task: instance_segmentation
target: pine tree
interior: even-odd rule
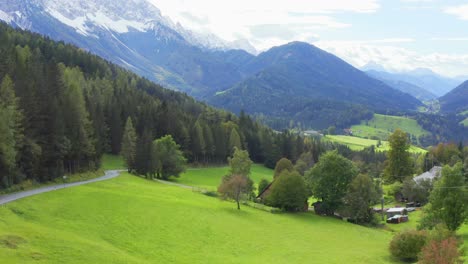
[[[132,119],[128,117],[125,125],[124,132],[122,139],[121,154],[127,166],[129,172],[131,172],[134,168],[135,170],[136,147],[137,137],[135,130],[133,126]]]
[[[230,152],[234,151],[235,148],[242,149],[242,147],[241,140],[239,134],[236,129],[232,129],[230,134],[229,141],[229,150]]]
[[[2,186],[11,186],[14,182],[14,177],[13,177],[16,165],[16,160],[19,147],[22,139],[21,126],[22,116],[20,111],[18,108],[18,100],[15,95],[13,87],[13,83],[9,76],[5,76],[0,85],[0,178]]]

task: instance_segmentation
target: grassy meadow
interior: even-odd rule
[[[387,151],[390,149],[388,141],[381,141],[381,146],[377,148],[378,140],[375,140],[357,137],[352,136],[336,135],[328,135],[323,138],[326,140],[330,140],[330,141],[342,144],[347,145],[350,149],[358,151],[371,146],[376,146],[376,151]],[[427,152],[425,150],[415,146],[411,146],[409,151],[415,153]]]
[[[387,249],[392,233],[382,230],[370,229],[329,218],[317,216],[311,213],[285,214],[273,214],[248,207],[238,211],[233,202],[227,202],[182,188],[153,182],[124,173],[115,179],[47,193],[23,199],[0,207],[0,258],[3,263],[306,263],[393,263]]]
[[[358,137],[367,138],[377,138],[383,140],[387,140],[390,134],[394,132],[395,129],[399,128],[408,133],[417,137],[429,133],[423,129],[417,122],[416,120],[404,117],[396,116],[383,115],[379,114],[374,114],[374,117],[370,120],[366,121],[362,121],[360,125],[355,125],[351,127],[353,134]]]
[[[204,188],[210,190],[216,190],[221,182],[223,176],[227,175],[229,170],[229,166],[225,166],[221,167],[195,168],[188,168],[186,172],[182,174],[179,178],[172,178],[173,181],[182,184],[197,187]],[[263,166],[259,164],[252,164],[250,177],[256,185],[263,178],[271,181],[273,178],[274,171]]]

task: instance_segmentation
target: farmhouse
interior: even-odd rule
[[[396,215],[406,215],[407,213],[407,212],[406,208],[390,208],[386,211],[387,217],[388,218],[390,218]]]
[[[418,183],[424,180],[429,180],[433,181],[435,179],[440,177],[441,175],[442,167],[438,166],[434,166],[430,171],[425,172],[422,174],[413,178],[413,180],[417,183]]]

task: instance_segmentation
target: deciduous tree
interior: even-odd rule
[[[270,193],[266,198],[268,204],[275,207],[281,208],[288,211],[294,211],[301,210],[307,202],[308,194],[305,182],[303,178],[299,173],[295,171],[291,172],[284,169],[281,174],[276,178],[272,184]]]
[[[346,211],[349,216],[357,223],[370,223],[373,219],[373,211],[371,205],[375,203],[378,198],[378,194],[376,190],[375,185],[372,180],[368,175],[364,174],[360,174],[356,176],[350,184],[345,198]]]
[[[387,154],[387,163],[384,172],[386,179],[391,182],[396,181],[402,182],[407,177],[412,175],[413,167],[411,157],[409,152],[410,144],[409,137],[405,132],[400,129],[396,129],[392,135],[389,138],[390,149]]]
[[[322,207],[325,212],[330,215],[343,204],[343,198],[346,194],[349,185],[354,178],[358,173],[358,171],[351,161],[342,156],[336,151],[330,151],[321,156],[318,163],[309,171],[306,174],[306,178],[310,185],[313,196],[319,199],[323,202]]]
[[[154,164],[155,170],[157,177],[167,180],[170,176],[179,177],[180,173],[184,172],[186,167],[186,160],[184,157],[179,145],[174,141],[171,135],[167,135],[163,137],[154,141],[152,145],[152,152],[151,154],[152,164]]]
[[[248,196],[252,192],[253,188],[253,183],[247,176],[238,174],[230,175],[224,177],[222,182],[218,188],[218,192],[222,195],[223,198],[228,199],[232,199],[236,201],[237,205],[237,209],[240,210],[240,201]]]
[[[294,171],[294,167],[292,163],[289,159],[285,158],[281,158],[276,164],[274,171],[274,176],[275,178],[279,176],[284,170],[287,170],[289,172],[290,172]]]
[[[454,231],[458,229],[466,220],[468,216],[468,193],[465,185],[464,176],[462,172],[462,164],[458,162],[455,166],[451,167],[447,165],[443,167],[442,173],[442,177],[435,183],[434,190],[432,191],[429,199],[430,203],[426,210],[425,217],[422,221],[431,227],[430,225],[436,224],[440,222],[444,223],[448,229]]]

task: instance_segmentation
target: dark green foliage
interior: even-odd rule
[[[14,173],[8,173],[13,179],[2,180],[5,188],[24,179],[39,181],[52,180],[65,174],[96,169],[99,165],[102,154],[108,152],[119,154],[127,143],[122,144],[127,119],[130,118],[137,137],[135,154],[134,169],[139,173],[144,175],[156,172],[154,164],[148,161],[151,154],[149,147],[154,139],[169,135],[178,143],[189,162],[214,163],[224,163],[234,147],[244,148],[250,152],[254,161],[262,163],[272,159],[276,160],[282,156],[298,156],[303,150],[280,148],[284,142],[292,142],[297,140],[297,136],[290,134],[284,135],[278,134],[254,121],[247,115],[237,117],[229,113],[211,108],[181,93],[165,89],[147,80],[120,68],[73,46],[55,42],[38,35],[12,29],[4,24],[0,24],[0,80],[9,75],[12,81],[7,85],[12,87],[17,99],[17,114],[22,113],[24,117],[18,125],[18,140],[13,144],[11,140],[2,140],[1,144],[8,144],[8,153],[9,170],[14,163]],[[1,174],[5,175],[5,165],[1,164]],[[268,152],[270,146],[277,146],[272,153]],[[3,132],[1,136],[11,135]],[[13,164],[11,157],[15,157]]]
[[[243,66],[244,72],[255,73],[224,92],[216,94],[209,102],[238,113],[243,109],[249,113],[259,113],[274,128],[288,128],[291,118],[295,123],[299,122],[307,127],[314,127],[320,129],[325,129],[331,126],[342,128],[372,116],[373,111],[402,110],[410,110],[422,105],[418,100],[408,95],[393,89],[381,82],[371,78],[340,59],[309,44],[298,42],[295,42],[273,48],[261,54]]]
[[[0,186],[8,186],[19,181],[19,176],[16,170],[17,156],[22,144],[23,134],[21,129],[22,115],[21,111],[18,108],[18,100],[13,89],[13,85],[12,81],[8,75],[6,75],[1,82],[0,87]]]
[[[350,184],[346,195],[344,199],[346,208],[345,210],[347,215],[356,223],[360,224],[367,223],[371,223],[373,220],[373,211],[371,205],[375,204],[378,199],[378,194],[375,185],[373,181],[368,175],[364,174],[360,174],[356,176]]]
[[[266,179],[262,178],[258,184],[258,195],[262,193],[268,186],[271,183]]]
[[[136,152],[136,148],[137,138],[135,130],[133,126],[131,118],[129,117],[126,122],[124,130],[123,138],[122,139],[121,156],[123,157],[124,161],[126,164],[129,172],[133,170],[135,167]]]
[[[311,152],[309,151],[310,152],[305,152],[301,154],[294,167],[294,169],[300,173],[302,175],[304,175],[306,171],[313,167],[313,166],[315,163],[314,158]]]
[[[156,140],[152,143],[151,156],[151,166],[150,173],[156,173],[157,177],[166,180],[171,176],[175,177],[179,177],[180,173],[184,172],[186,167],[186,160],[183,155],[179,145],[178,146],[170,135],[165,136]]]
[[[467,105],[468,97],[468,81],[466,81],[460,85],[452,90],[448,93],[440,98],[441,110],[445,112],[457,112],[455,113],[461,112],[465,110],[468,110],[468,103]]]
[[[450,231],[455,231],[465,222],[468,217],[468,194],[462,169],[462,164],[458,162],[455,166],[451,167],[447,165],[443,167],[442,174],[442,178],[435,183],[434,188],[429,197],[429,204],[425,209],[425,214],[421,222],[421,227],[430,228],[439,223],[445,224]]]
[[[329,215],[333,215],[336,210],[343,205],[343,199],[347,192],[349,185],[358,173],[357,169],[352,162],[341,155],[336,151],[330,151],[320,157],[319,161],[310,171],[306,172],[306,178],[311,188],[313,196],[319,199],[323,202],[322,207],[324,212]]]
[[[410,142],[407,134],[403,131],[397,128],[395,131],[389,138],[390,149],[387,153],[387,162],[384,173],[386,178],[389,182],[397,181],[402,182],[407,177],[412,175],[413,167],[412,160],[409,151],[410,146]]]
[[[270,193],[266,198],[266,203],[271,206],[280,208],[289,211],[301,211],[307,203],[308,193],[305,182],[303,178],[299,173],[295,171],[291,172],[287,170],[283,170],[281,174],[276,178],[272,184]]]
[[[250,159],[248,151],[239,149],[235,147],[234,150],[233,156],[228,158],[228,162],[230,167],[230,169],[229,173],[232,175],[238,175],[249,176],[250,174],[250,169],[253,162]]]
[[[281,158],[276,164],[274,171],[274,176],[275,178],[279,176],[282,172],[286,170],[286,171],[290,172],[294,171],[294,167],[292,163],[289,159],[285,158]]]
[[[395,235],[390,243],[390,253],[395,257],[400,259],[404,261],[413,262],[417,259],[419,254],[426,243],[427,237],[427,233],[424,231],[409,230],[405,231],[399,233]]]
[[[430,193],[433,187],[433,184],[431,180],[422,180],[417,183],[414,181],[412,177],[408,177],[403,183],[402,187],[401,192],[404,198],[408,199],[408,201],[417,202],[421,203],[422,204],[426,204],[428,201]]]

